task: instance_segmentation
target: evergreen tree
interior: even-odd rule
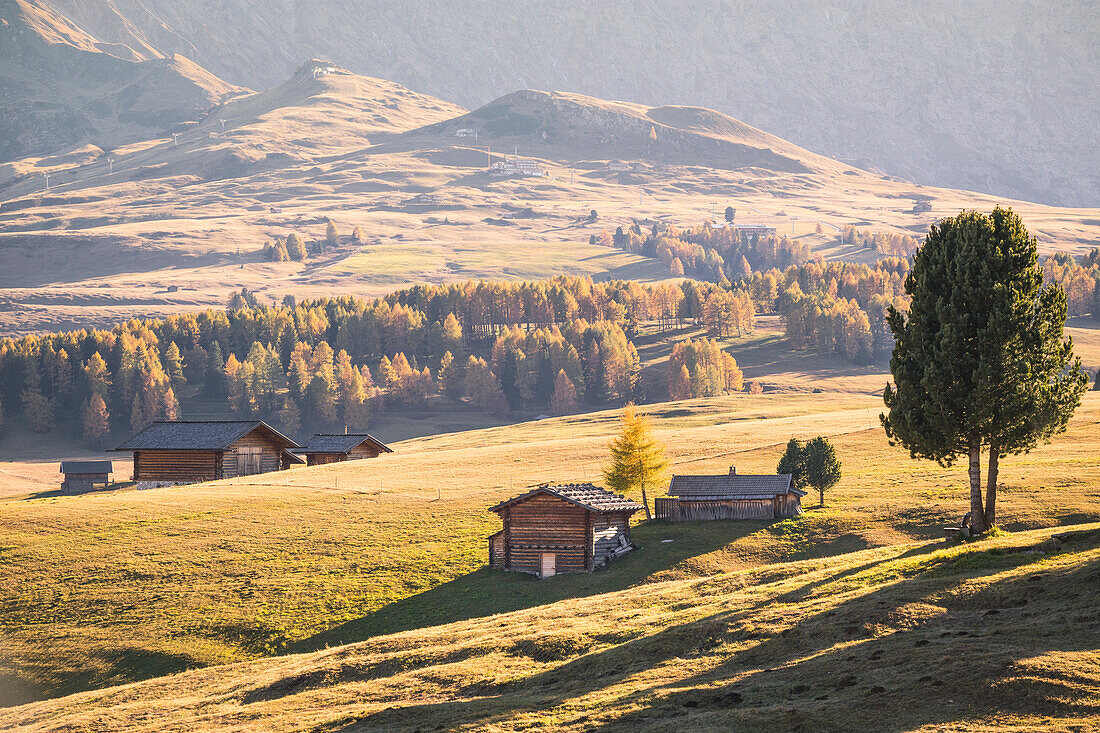
[[[686,365],[681,365],[678,370],[672,371],[669,377],[669,385],[670,399],[675,400],[682,400],[691,398],[692,394],[692,383],[690,374]]]
[[[334,222],[330,219],[327,223],[325,240],[326,246],[335,247],[339,241],[339,236],[337,228]]]
[[[92,446],[96,448],[104,448],[110,433],[110,421],[107,407],[102,395],[94,393],[85,408],[82,423],[84,439]]]
[[[38,387],[32,387],[23,391],[22,397],[24,417],[32,431],[38,433],[50,432],[54,427],[53,407]]]
[[[807,484],[819,492],[820,505],[824,507],[824,498],[825,492],[835,486],[841,478],[841,465],[834,448],[827,438],[819,436],[807,442],[804,448],[804,462]]]
[[[558,373],[555,379],[553,391],[550,398],[550,409],[556,415],[562,415],[569,414],[575,411],[577,407],[577,394],[575,385],[569,378],[563,368]]]
[[[182,355],[176,343],[171,341],[165,353],[165,370],[173,385],[178,386],[185,384],[184,368]]]
[[[111,375],[103,358],[98,351],[90,356],[85,364],[84,373],[89,391],[106,399],[111,389]]]
[[[611,462],[603,471],[605,481],[611,490],[621,494],[631,491],[640,491],[647,519],[653,519],[648,503],[647,489],[659,487],[668,465],[664,455],[664,446],[654,438],[648,416],[637,412],[634,404],[628,404],[622,409],[621,420],[622,426],[620,434],[610,445]]]
[[[287,396],[285,399],[281,408],[276,414],[275,418],[276,424],[283,433],[288,436],[293,437],[299,432],[301,425],[301,416],[298,404],[293,397]]]
[[[306,250],[305,245],[301,237],[296,233],[291,233],[286,240],[286,249],[291,260],[298,261],[303,261],[306,257]]]
[[[784,453],[777,466],[777,474],[790,474],[792,478],[792,486],[801,490],[806,488],[808,479],[807,475],[806,458],[804,446],[800,441],[792,437],[788,442]]]
[[[969,462],[972,532],[978,535],[996,524],[996,486],[1000,456],[1023,453],[1064,430],[1086,387],[1079,360],[1073,357],[1071,339],[1063,340],[1067,296],[1059,285],[1044,287],[1037,261],[1036,243],[1011,209],[996,208],[990,216],[969,210],[933,225],[905,281],[905,292],[913,298],[907,316],[890,307],[888,321],[896,342],[890,365],[896,387],[886,386],[883,398],[890,413],[881,419],[889,439],[908,448],[912,457],[935,460],[946,467],[965,454]],[[990,451],[985,498],[981,486],[982,449]]]
[[[211,397],[223,397],[227,395],[227,388],[225,366],[225,360],[219,340],[214,340],[210,348],[203,382],[204,392]]]
[[[463,387],[463,374],[460,366],[450,351],[446,351],[443,356],[437,376],[439,391],[449,398],[456,399],[461,395]]]
[[[731,206],[727,206],[724,213],[725,215],[725,221],[729,223],[733,223],[735,218],[735,209]]]

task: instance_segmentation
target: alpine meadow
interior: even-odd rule
[[[750,2],[247,0],[211,5],[188,0],[0,0],[0,730],[25,732],[724,731],[1094,731],[1100,718],[1100,154],[1100,10],[1092,3]]]

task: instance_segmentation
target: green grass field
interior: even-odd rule
[[[485,570],[486,539],[499,525],[485,508],[538,482],[598,480],[608,441],[617,429],[616,412],[609,411],[409,440],[394,445],[396,452],[380,459],[172,489],[101,492],[76,497],[17,493],[0,500],[2,685],[8,704],[151,677],[195,667],[254,659],[282,651],[302,651],[455,621],[469,621],[550,603],[585,604],[595,597],[755,568],[935,539],[967,509],[964,468],[943,469],[888,447],[877,422],[878,398],[847,393],[738,395],[657,405],[651,410],[676,472],[723,472],[733,463],[743,472],[771,472],[789,436],[831,435],[844,463],[845,477],[827,502],[793,522],[639,523],[634,535],[643,548],[606,571],[547,582]],[[1000,507],[1003,526],[1012,532],[1100,520],[1100,401],[1090,393],[1063,437],[1029,455],[1004,461]]]

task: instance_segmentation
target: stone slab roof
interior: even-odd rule
[[[642,510],[643,506],[627,498],[589,483],[573,484],[543,486],[503,502],[491,508],[490,511],[497,512],[505,508],[521,502],[541,493],[552,495],[588,510],[596,512],[624,511],[631,512]]]

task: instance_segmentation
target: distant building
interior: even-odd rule
[[[291,451],[301,447],[261,420],[247,421],[156,421],[113,450],[133,453],[133,479],[142,488],[200,482],[282,470],[305,461]]]
[[[489,169],[490,175],[501,177],[516,177],[547,176],[548,172],[537,161],[517,158],[493,162]]]
[[[369,434],[363,433],[346,433],[342,434],[315,434],[306,446],[293,452],[305,457],[308,466],[313,466],[358,459],[377,458],[382,452],[393,453],[392,449]]]
[[[807,493],[792,486],[791,474],[738,475],[732,466],[728,475],[676,475],[672,477],[667,497],[655,499],[656,518],[674,521],[771,518],[792,517],[803,513],[799,500]]]
[[[644,507],[631,500],[590,484],[572,484],[540,487],[494,506],[490,510],[501,516],[503,529],[489,538],[489,558],[491,567],[534,574],[543,578],[564,572],[590,572],[612,559],[633,549],[630,539],[629,517]]]
[[[478,130],[473,128],[461,128],[456,131],[455,136],[462,138],[469,138],[471,137],[477,139],[478,135]]]
[[[113,471],[112,461],[106,460],[93,460],[89,461],[67,460],[60,463],[60,471],[64,476],[61,486],[62,490],[69,493],[76,493],[93,490],[96,484],[102,484],[104,488],[110,483],[110,475]]]
[[[746,234],[750,235],[754,234],[760,236],[776,236],[777,232],[776,227],[772,226],[752,224],[729,224],[737,234]]]
[[[923,213],[932,211],[931,203],[927,200],[916,201],[910,213]]]
[[[606,163],[605,169],[609,171],[630,171],[635,167],[630,163],[620,160],[611,160]]]

